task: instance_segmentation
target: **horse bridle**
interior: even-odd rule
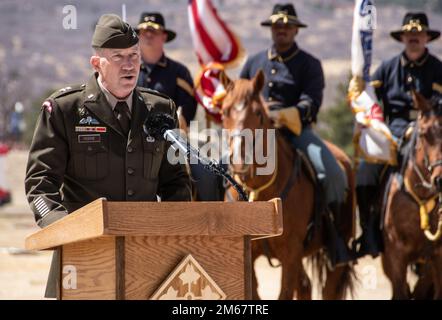
[[[424,161],[428,171],[431,173],[432,173],[435,168],[439,166],[442,166],[442,159],[436,160],[435,162],[431,163],[429,163],[429,159],[427,154],[425,149],[424,152]]]
[[[414,191],[408,179],[404,179],[406,190],[418,204],[420,208],[421,227],[427,239],[431,241],[436,241],[440,239],[442,235],[442,192],[440,191],[428,200],[421,200]],[[432,183],[426,179],[423,173],[415,161],[415,155],[417,151],[418,141],[417,139],[413,139],[416,145],[412,147],[413,156],[411,160],[413,169],[419,178],[420,180],[420,185],[430,191],[433,187]],[[436,233],[434,234],[430,231],[429,218],[429,213],[427,209],[427,205],[436,199],[438,199],[437,205],[438,207],[438,225]],[[424,155],[424,164],[429,173],[431,174],[435,168],[442,165],[442,159],[439,159],[432,163],[431,164],[425,147],[421,142]],[[418,130],[419,132],[418,121],[416,126],[417,126],[415,134],[419,137]]]
[[[254,201],[259,197],[259,193],[273,185],[275,181],[278,174],[278,168],[277,149],[277,145],[275,145],[275,169],[270,180],[263,185],[258,188],[253,188],[247,185],[247,183],[241,179],[239,173],[234,171],[233,172],[235,178],[241,185],[246,191],[249,195],[249,201]],[[254,166],[249,165],[248,169],[250,177],[254,177],[255,173],[253,170]],[[240,132],[235,130],[230,136],[230,140],[237,137],[240,136]],[[239,172],[242,174],[245,172]]]
[[[437,160],[432,163],[430,163],[426,148],[423,144],[422,144],[424,156],[424,165],[427,170],[431,174],[436,167],[441,166],[442,166],[442,159]],[[421,185],[425,188],[430,190],[433,187],[431,181],[429,181],[425,178],[424,174],[418,166],[417,167],[416,161],[413,161],[413,169],[416,173],[421,181]],[[414,149],[413,151],[414,153],[418,150]],[[420,128],[416,128],[417,132]],[[417,142],[416,140],[416,144],[415,149],[417,146]],[[419,136],[418,132],[415,133]]]

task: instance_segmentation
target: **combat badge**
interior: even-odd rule
[[[97,125],[99,124],[98,120],[90,116],[88,116],[85,118],[80,119],[79,124],[86,125]]]

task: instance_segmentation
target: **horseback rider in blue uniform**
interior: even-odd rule
[[[265,75],[265,82],[262,94],[271,111],[270,115],[276,124],[283,132],[294,147],[304,152],[310,160],[316,172],[317,179],[323,191],[325,203],[336,219],[338,219],[340,209],[345,201],[348,188],[346,175],[322,140],[315,134],[312,128],[312,123],[316,122],[318,112],[321,106],[325,84],[323,71],[319,60],[300,48],[294,40],[299,29],[308,27],[298,19],[294,6],[290,4],[275,4],[271,17],[261,23],[262,26],[271,27],[273,46],[249,58],[245,64],[240,74],[241,78],[251,79],[261,68]],[[333,229],[334,238],[329,249],[332,264],[342,264],[347,262],[351,259],[346,244],[338,234]],[[332,222],[332,228],[336,228]]]
[[[430,29],[426,13],[418,13],[407,13],[404,18],[401,29],[390,33],[393,38],[405,45],[404,51],[398,55],[382,63],[372,76],[371,84],[375,89],[378,100],[382,102],[383,110],[386,122],[399,146],[403,145],[404,135],[409,124],[416,119],[417,111],[413,107],[411,92],[412,87],[429,100],[434,91],[442,92],[442,62],[428,51],[426,46],[428,42],[435,40],[440,36],[440,32]],[[388,165],[371,163],[361,161],[357,173],[357,195],[362,235],[357,241],[360,245],[357,256],[371,255],[375,258],[382,249],[382,242],[380,228],[380,192],[382,181],[384,181],[389,170]],[[403,152],[403,148],[399,148],[399,158]]]

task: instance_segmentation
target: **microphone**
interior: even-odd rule
[[[159,140],[163,139],[172,143],[174,150],[180,149],[186,156],[186,157],[190,163],[190,159],[196,159],[198,163],[201,163],[206,170],[224,178],[234,187],[243,201],[248,201],[248,196],[242,188],[226,171],[215,159],[208,159],[202,156],[201,155],[199,149],[191,146],[189,142],[174,131],[175,127],[175,118],[169,114],[158,112],[150,112],[143,125],[143,129],[149,140],[153,138]]]

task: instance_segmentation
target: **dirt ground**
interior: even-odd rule
[[[13,193],[13,200],[12,204],[0,208],[0,299],[42,299],[50,264],[51,252],[28,252],[23,249],[25,237],[38,229],[34,222],[33,216],[27,205],[24,192],[24,175],[27,156],[26,151],[11,151],[6,160],[7,182]],[[390,299],[391,293],[390,285],[383,273],[379,259],[364,258],[356,266],[356,272],[359,278],[353,299]],[[255,263],[259,284],[259,293],[263,299],[276,299],[280,288],[280,268],[272,269],[264,257],[260,257]],[[312,297],[317,299],[320,297],[315,289]],[[315,283],[312,284],[316,288]]]

